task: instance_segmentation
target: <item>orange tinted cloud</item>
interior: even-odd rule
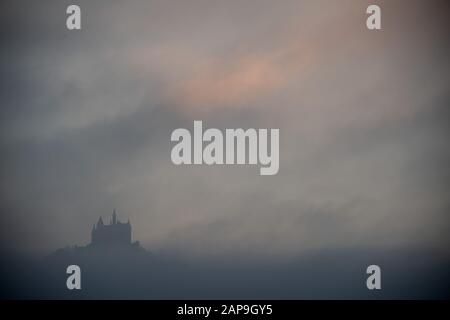
[[[182,82],[176,91],[175,96],[178,105],[185,109],[205,110],[225,107],[230,108],[234,108],[243,106],[277,92],[285,86],[295,73],[299,71],[299,67],[307,64],[307,59],[299,59],[300,54],[292,54],[292,50],[288,50],[285,54],[250,54],[239,57],[231,61],[216,60],[203,67],[193,76]],[[285,60],[286,55],[290,58]]]

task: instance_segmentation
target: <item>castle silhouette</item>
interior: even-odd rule
[[[104,224],[102,217],[100,217],[96,225],[94,224],[91,234],[91,244],[89,244],[93,246],[104,245],[128,245],[132,244],[131,231],[131,225],[129,220],[125,223],[120,222],[117,218],[116,211],[114,210],[110,220],[110,224]]]
[[[104,259],[108,259],[117,263],[124,263],[124,261],[130,261],[134,259],[141,259],[147,257],[149,253],[146,249],[141,246],[139,241],[132,242],[132,229],[129,218],[127,222],[119,222],[115,209],[108,224],[105,224],[102,217],[99,218],[98,222],[94,224],[91,233],[91,242],[84,246],[68,246],[58,249],[47,256],[49,260],[58,263],[67,263],[76,260],[89,263],[103,263]]]

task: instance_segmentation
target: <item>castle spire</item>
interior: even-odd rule
[[[112,216],[112,224],[117,224],[117,218],[116,211],[114,208]]]
[[[101,215],[97,224],[97,227],[102,226],[104,225]]]

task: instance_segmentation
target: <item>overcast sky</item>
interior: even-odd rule
[[[449,1],[284,1],[261,0],[231,1],[159,1],[77,1],[82,11],[82,31],[67,31],[65,25],[67,1],[2,1],[0,25],[1,47],[0,54],[1,96],[0,119],[0,249],[47,253],[61,246],[89,243],[91,226],[101,215],[105,220],[115,207],[121,220],[131,219],[134,239],[150,250],[173,250],[187,255],[264,254],[292,255],[309,250],[366,246],[383,248],[397,246],[447,248],[450,223],[449,74]],[[257,166],[174,166],[170,160],[171,132],[177,128],[193,128],[193,120],[202,120],[204,128],[280,128],[280,170],[276,176],[260,176]],[[382,7],[382,31],[368,31],[365,24],[367,5],[374,2]]]

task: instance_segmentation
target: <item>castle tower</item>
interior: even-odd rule
[[[117,218],[116,211],[114,208],[112,216],[112,223],[110,223],[114,225],[117,224]]]
[[[91,244],[96,245],[127,245],[131,244],[131,225],[129,220],[125,223],[120,222],[117,218],[116,210],[114,210],[111,219],[110,224],[106,225],[103,222],[102,217],[100,217],[97,224],[94,224],[91,234]]]

